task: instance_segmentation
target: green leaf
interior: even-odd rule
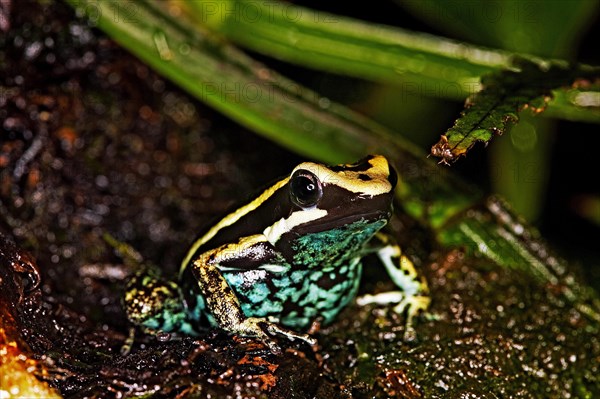
[[[373,24],[277,1],[250,2],[231,0],[198,0],[184,3],[176,2],[189,9],[188,14],[201,26],[207,26],[236,43],[260,53],[296,64],[383,83],[391,83],[411,93],[417,91],[427,95],[441,98],[462,99],[479,88],[479,76],[498,70],[511,67],[511,53],[502,50],[486,48],[431,35],[413,32],[394,27]],[[513,27],[514,23],[526,18],[527,28],[534,31],[543,20],[536,12],[535,5],[502,4],[499,17],[495,13],[500,5],[493,3],[490,12],[482,11],[482,26],[490,27],[488,16],[501,18],[492,27],[531,38],[529,31],[524,35],[521,24],[518,30]],[[562,102],[552,102],[548,108],[554,111],[551,115],[560,117],[567,115],[572,119],[600,122],[600,118],[588,115],[590,108],[576,108],[573,104]],[[572,16],[589,15],[589,6],[581,4]],[[452,2],[442,2],[454,10],[457,5]],[[446,16],[445,5],[435,5]],[[556,16],[555,6],[551,15]],[[415,6],[422,4],[416,1]]]
[[[463,156],[478,142],[488,143],[496,135],[501,135],[507,131],[510,126],[519,120],[519,113],[524,109],[529,109],[535,114],[543,112],[552,97],[552,90],[567,87],[589,86],[591,82],[600,80],[600,67],[570,66],[558,61],[550,64],[519,58],[514,61],[514,69],[497,72],[482,77],[482,90],[468,99],[459,119],[454,124],[431,149],[431,155],[441,158],[441,162],[448,164]],[[587,91],[598,94],[598,90],[594,91]]]
[[[191,9],[190,13],[200,25],[207,26],[217,31],[236,43],[263,54],[300,65],[380,82],[392,83],[409,88],[418,87],[424,92],[447,98],[462,99],[477,88],[479,76],[494,69],[509,66],[509,55],[501,51],[485,49],[443,38],[387,26],[371,24],[357,20],[301,7],[277,1],[246,1],[226,0],[220,1],[203,0],[184,3]]]

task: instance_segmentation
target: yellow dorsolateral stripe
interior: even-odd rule
[[[246,205],[239,208],[222,219],[205,234],[196,241],[189,250],[181,265],[180,272],[180,277],[183,273],[183,272],[194,254],[200,246],[212,239],[220,230],[233,224],[246,215],[259,207],[263,203],[269,199],[275,192],[289,182],[289,177],[279,181],[267,189],[258,197]]]

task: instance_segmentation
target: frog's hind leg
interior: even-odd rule
[[[177,283],[162,278],[158,269],[154,267],[147,267],[132,278],[127,285],[124,300],[127,316],[131,322],[141,327],[148,332],[155,333],[159,331],[166,332],[179,332],[192,333],[182,293]]]
[[[402,253],[402,251],[398,244],[389,236],[383,233],[379,233],[374,237],[381,245],[376,254],[386,269],[391,279],[402,290],[386,292],[374,295],[365,295],[357,299],[358,305],[375,304],[395,304],[393,310],[397,313],[402,313],[406,312],[407,318],[404,339],[410,341],[416,339],[416,333],[414,329],[414,318],[421,312],[425,312],[429,307],[431,301],[427,282],[423,276],[419,275],[412,261]]]

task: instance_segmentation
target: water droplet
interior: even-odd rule
[[[324,97],[320,97],[322,98],[319,98],[318,103],[321,108],[326,109],[330,107],[331,103],[331,102],[328,98]]]
[[[523,122],[516,126],[510,133],[512,143],[515,148],[519,150],[524,152],[532,150],[536,146],[537,140],[537,133],[535,128],[531,123]]]
[[[302,125],[303,129],[306,131],[312,131],[314,128],[314,123],[311,121],[305,121]]]
[[[426,66],[426,60],[424,55],[418,54],[416,56],[408,59],[405,65],[405,68],[410,71],[414,73],[418,73],[423,71]]]
[[[171,336],[171,334],[166,332],[158,332],[156,336],[159,342],[166,342],[170,340]]]
[[[191,50],[191,46],[187,43],[181,43],[179,46],[179,50],[180,54],[184,55],[188,55],[189,54]]]
[[[34,41],[25,48],[25,50],[24,54],[26,59],[28,60],[32,60],[37,57],[40,53],[43,47],[41,42],[35,41]]]

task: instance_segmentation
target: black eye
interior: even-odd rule
[[[296,205],[303,207],[309,207],[314,205],[322,198],[322,186],[320,180],[312,172],[301,169],[293,173],[290,179],[290,192],[292,200]]]

